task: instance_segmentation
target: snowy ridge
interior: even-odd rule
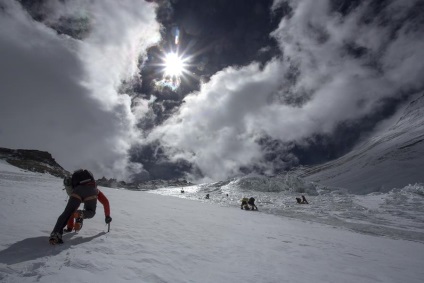
[[[112,216],[111,232],[107,233],[101,206],[93,219],[86,220],[80,234],[71,233],[64,236],[65,244],[52,247],[48,245],[48,235],[65,205],[66,195],[61,188],[61,179],[48,175],[24,171],[0,162],[0,218],[3,229],[0,235],[0,282],[9,282],[218,282],[369,282],[421,282],[423,277],[424,249],[423,243],[366,235],[305,220],[301,221],[260,212],[248,212],[235,207],[224,207],[216,204],[175,198],[144,192],[105,188],[100,188],[110,200]],[[384,202],[385,195],[370,195],[371,200],[366,196],[357,196],[363,207],[376,210]],[[410,200],[422,205],[422,188],[408,187],[391,199],[404,198],[406,194],[417,194]],[[229,193],[236,183],[230,183],[221,190]],[[312,204],[297,207],[305,210],[313,208]],[[399,207],[399,213],[405,212],[406,207]],[[205,189],[197,186],[198,191]],[[185,192],[197,189],[193,187]]]
[[[410,184],[420,183],[424,183],[424,174],[421,172],[424,167],[424,161],[422,157],[424,153],[424,96],[422,93],[413,99],[404,107],[399,112],[395,121],[379,134],[371,137],[347,154],[336,160],[301,170],[296,173],[308,180],[318,182],[323,185],[335,187],[343,187],[354,193],[387,192],[395,188],[400,188]]]

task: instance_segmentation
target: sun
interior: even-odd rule
[[[160,58],[162,62],[156,66],[162,67],[162,78],[154,81],[155,89],[160,90],[164,88],[169,88],[174,91],[178,90],[179,86],[181,85],[182,81],[188,81],[189,77],[193,77],[193,74],[190,70],[192,66],[190,63],[193,57],[182,54],[180,55],[178,51],[171,51],[167,53],[163,52]]]
[[[185,60],[176,53],[169,53],[167,54],[166,54],[164,62],[165,70],[164,69],[165,76],[178,77],[180,76],[186,71],[185,68],[186,67]]]

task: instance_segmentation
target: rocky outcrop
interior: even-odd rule
[[[22,169],[34,172],[43,173],[48,173],[54,176],[63,178],[70,173],[61,167],[55,160],[50,153],[43,151],[36,150],[16,149],[0,148],[0,159],[2,159],[14,166]]]

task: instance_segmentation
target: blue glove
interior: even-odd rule
[[[109,224],[112,220],[113,219],[109,216],[106,216],[105,219],[106,224]]]

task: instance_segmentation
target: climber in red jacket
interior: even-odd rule
[[[97,200],[103,205],[104,209],[105,217],[105,223],[109,223],[113,220],[110,216],[110,207],[109,202],[106,196],[97,188]],[[75,229],[75,231],[79,231],[81,229],[82,225],[78,222],[79,216],[79,212],[77,211],[72,214],[67,223],[67,226],[64,230],[64,232],[70,232]],[[71,178],[67,177],[65,177],[64,182],[65,189],[69,196],[71,196],[72,192]]]

